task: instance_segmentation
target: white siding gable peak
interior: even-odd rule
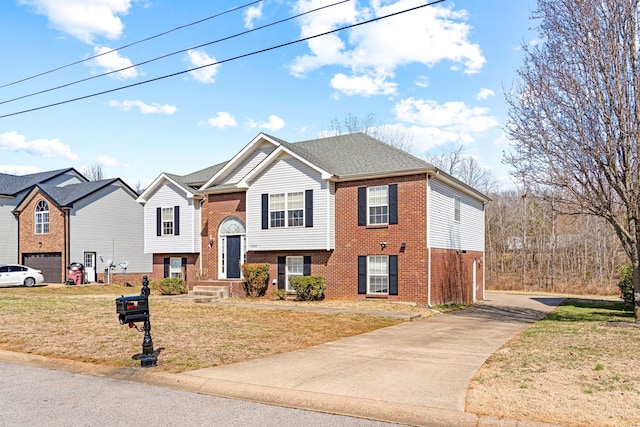
[[[279,142],[265,134],[260,133],[239,152],[231,159],[212,177],[201,187],[200,186],[199,191],[204,191],[218,182],[225,176],[230,173],[248,157],[248,156],[265,142],[270,143],[277,147],[282,146]]]
[[[255,168],[251,171],[238,183],[238,187],[245,188],[249,188],[249,183],[270,165],[274,163],[281,155],[286,153],[319,173],[322,179],[327,180],[331,179],[333,175],[307,160],[281,145],[275,150]]]
[[[185,198],[189,199],[197,196],[196,192],[192,191],[187,187],[183,184],[177,181],[166,174],[163,173],[155,179],[136,200],[138,203],[143,204],[147,203],[151,198],[155,192],[164,185],[167,181],[173,184],[184,191]]]

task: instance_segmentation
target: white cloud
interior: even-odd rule
[[[349,69],[352,75],[349,81],[356,83],[365,75],[371,83],[382,85],[376,90],[354,91],[352,85],[336,86],[350,94],[387,94],[390,89],[388,78],[393,78],[395,68],[409,64],[419,63],[430,67],[444,61],[460,66],[465,74],[478,73],[486,61],[479,46],[469,41],[471,27],[464,22],[467,18],[466,11],[454,11],[451,7],[429,6],[418,10],[354,28],[345,33],[336,33],[309,40],[308,45],[311,53],[296,58],[289,66],[290,73],[301,78],[307,73],[323,66],[342,66]],[[321,13],[308,15],[301,19],[301,36],[306,37],[351,24],[386,15],[416,6],[416,0],[399,0],[391,4],[379,1],[371,2],[370,7],[357,9],[357,2],[352,2],[334,7]],[[321,5],[322,0],[299,0],[294,10],[301,12]],[[347,83],[345,74],[338,79]]]
[[[262,13],[263,3],[261,3],[257,6],[249,7],[245,14],[245,27],[249,29],[253,29],[254,22],[262,17]]]
[[[395,94],[398,84],[387,81],[387,77],[393,77],[393,75],[389,76],[384,73],[356,76],[350,77],[342,73],[338,73],[331,79],[331,87],[347,95],[359,95],[367,97],[374,95],[388,95]]]
[[[251,128],[260,128],[265,129],[271,131],[276,131],[282,129],[285,125],[284,120],[279,117],[275,115],[269,115],[269,121],[261,123],[251,120],[247,121],[247,126]]]
[[[204,83],[214,83],[219,65],[212,65],[210,66],[191,71],[190,73],[195,80]],[[215,63],[217,59],[209,57],[205,51],[189,50],[188,53],[188,58],[190,63],[194,68],[206,66],[206,65]]]
[[[437,101],[408,98],[397,103],[394,108],[397,120],[404,123],[408,124],[407,128],[414,137],[415,144],[419,150],[426,151],[436,146],[452,143],[470,144],[474,142],[477,135],[488,130],[498,126],[498,122],[494,117],[490,116],[488,108],[470,107],[462,102],[448,102],[440,105]]]
[[[18,0],[19,4],[33,7],[36,13],[46,16],[51,27],[70,35],[90,45],[96,37],[105,37],[112,40],[120,37],[123,31],[124,26],[118,15],[126,15],[131,7],[131,0]]]
[[[69,146],[64,144],[58,139],[38,139],[27,142],[26,137],[15,132],[5,132],[0,135],[0,149],[3,149],[15,152],[22,152],[33,155],[50,158],[53,157],[59,157],[71,160],[77,160],[78,156],[72,152]]]
[[[142,114],[157,114],[172,115],[177,111],[177,107],[166,104],[163,105],[156,103],[147,104],[142,101],[138,100],[126,100],[121,102],[116,100],[112,100],[108,102],[111,107],[118,108],[124,111],[129,111],[134,107],[139,109]]]
[[[485,100],[489,98],[491,96],[495,96],[495,92],[493,90],[486,88],[481,88],[479,92],[476,95],[476,100]]]
[[[108,167],[129,167],[129,164],[128,164],[117,159],[111,156],[102,154],[98,154],[100,155],[96,155],[96,162],[100,164],[101,165]]]
[[[94,49],[94,55],[100,55],[88,62],[89,65],[100,68],[106,73],[109,72],[114,72],[117,70],[123,70],[110,75],[122,80],[130,78],[134,78],[138,76],[138,73],[135,67],[132,67],[132,63],[130,59],[119,55],[118,51],[112,51],[112,49],[107,47],[95,46]]]
[[[0,173],[10,174],[15,175],[24,175],[42,172],[41,168],[33,166],[15,165],[0,165]]]
[[[237,122],[235,118],[231,114],[227,112],[218,112],[215,117],[207,119],[207,124],[213,127],[222,129],[224,128],[237,126]]]

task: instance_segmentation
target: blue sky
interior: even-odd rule
[[[80,170],[99,163],[107,177],[120,177],[133,186],[146,186],[162,172],[186,174],[229,159],[262,131],[291,142],[317,138],[336,119],[340,121],[349,115],[363,119],[374,114],[378,125],[402,132],[411,142],[411,153],[419,157],[449,144],[464,143],[464,152],[492,170],[502,183],[508,186],[507,168],[501,164],[502,152],[509,147],[502,130],[508,111],[502,91],[510,89],[522,60],[521,43],[536,43],[530,16],[535,0],[461,0],[444,2],[346,30],[234,60],[232,58],[424,4],[422,0],[347,1],[277,25],[261,27],[337,1],[331,0],[233,0],[4,0],[0,6],[0,87],[0,117],[0,139],[0,172],[20,174],[71,167]],[[123,49],[19,83],[14,82],[244,5],[248,6]],[[134,84],[216,62],[222,63],[165,79],[22,114],[11,114]],[[183,52],[103,77],[98,75],[179,51]],[[24,96],[92,77],[86,81],[33,96]],[[197,48],[193,48],[252,29],[247,34]]]

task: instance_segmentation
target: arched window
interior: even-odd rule
[[[35,210],[35,234],[47,234],[49,231],[49,207],[48,203],[44,200],[40,200],[37,204]]]

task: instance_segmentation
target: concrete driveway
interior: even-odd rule
[[[476,426],[479,422],[479,416],[464,412],[466,391],[471,379],[486,359],[506,342],[560,304],[563,298],[522,296],[489,293],[487,300],[464,310],[405,323],[298,351],[245,362],[188,372],[176,376],[181,385],[202,392],[312,410],[329,412],[413,425]]]

